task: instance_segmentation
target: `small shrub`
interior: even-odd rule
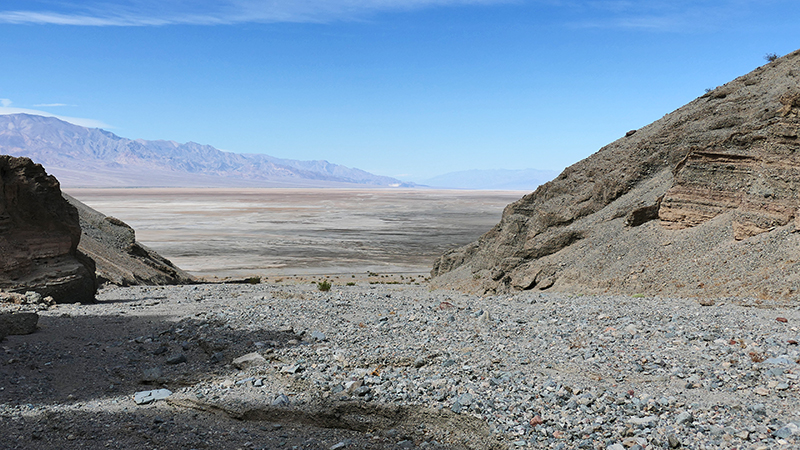
[[[346,286],[354,286],[357,284],[354,282],[348,282],[347,281]]]
[[[765,60],[769,62],[772,62],[778,59],[779,57],[780,56],[775,53],[767,53],[764,57]]]
[[[317,283],[318,290],[323,291],[329,291],[331,288],[331,283],[326,280]]]
[[[644,298],[645,296],[645,294],[644,294],[638,293],[640,294],[634,294],[633,293],[632,298]]]
[[[250,284],[259,284],[261,281],[261,277],[259,276],[252,276],[244,279],[245,283]]]
[[[762,362],[766,359],[765,355],[752,351],[748,353],[748,355],[753,363],[758,363]]]

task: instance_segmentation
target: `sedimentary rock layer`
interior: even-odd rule
[[[81,233],[77,210],[62,198],[59,183],[55,178],[47,174],[41,165],[35,164],[29,159],[0,155],[0,289],[12,292],[34,291],[44,296],[51,296],[57,302],[93,302],[96,286],[93,261],[77,250]]]

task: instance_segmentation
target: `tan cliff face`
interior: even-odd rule
[[[77,250],[81,233],[77,210],[62,198],[58,181],[54,177],[47,175],[41,165],[35,164],[29,159],[0,155],[0,289],[12,292],[36,291],[43,296],[52,296],[56,302],[92,302],[96,291],[93,261]]]
[[[800,222],[800,50],[709,92],[683,107],[609,145],[567,169],[559,177],[507,207],[499,224],[476,242],[443,255],[433,266],[434,284],[487,292],[503,292],[524,289],[547,289],[592,292],[647,293],[665,295],[744,295],[794,298],[800,290],[796,277],[794,249],[800,249],[794,221]]]

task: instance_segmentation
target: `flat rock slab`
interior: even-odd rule
[[[31,334],[36,330],[39,318],[38,314],[30,312],[22,312],[18,313],[4,313],[0,314],[0,339],[1,339],[8,335],[20,335]]]
[[[159,389],[157,390],[135,392],[134,397],[134,402],[138,405],[148,404],[158,400],[166,399],[173,393],[167,389]]]

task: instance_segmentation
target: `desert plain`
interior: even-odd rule
[[[324,276],[361,278],[369,272],[390,277],[428,275],[434,259],[448,250],[474,241],[498,222],[505,206],[521,197],[526,192],[411,189],[344,189],[258,188],[240,189],[150,188],[146,189],[64,189],[67,193],[97,210],[126,222],[136,230],[137,239],[193,275],[210,278],[253,276],[280,278]]]

